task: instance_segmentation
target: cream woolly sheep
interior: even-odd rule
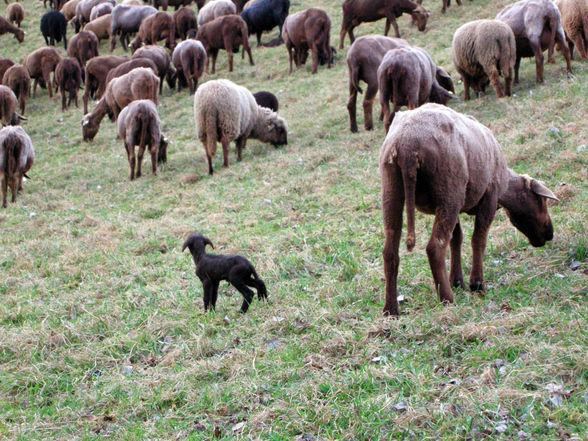
[[[269,109],[258,106],[249,90],[228,80],[222,79],[210,81],[200,86],[194,95],[194,114],[197,136],[204,145],[208,161],[209,175],[213,175],[212,159],[216,153],[218,139],[222,143],[224,160],[223,167],[229,167],[229,150],[230,142],[236,140],[237,158],[240,162],[247,139],[251,137],[275,145],[287,145],[287,125],[285,120]]]
[[[9,126],[0,130],[0,180],[2,188],[2,207],[6,209],[7,203],[7,190],[9,186],[12,194],[12,202],[16,202],[16,196],[18,191],[22,189],[22,179],[26,172],[32,167],[35,157],[34,149],[30,138],[21,127],[13,126]]]
[[[236,14],[237,12],[235,4],[229,0],[212,0],[204,5],[200,10],[198,14],[198,25],[200,26],[213,20],[218,17],[225,15]]]
[[[469,89],[470,85],[476,93],[484,91],[489,79],[496,91],[498,97],[511,96],[512,73],[516,59],[516,46],[515,39],[512,29],[506,24],[497,20],[477,20],[465,24],[457,29],[454,35],[452,47],[452,54],[454,65],[463,79],[466,100],[470,99]],[[499,79],[500,72],[502,72],[505,82],[505,89],[504,94]]]
[[[583,60],[588,60],[588,56],[587,52],[588,46],[588,0],[556,0],[555,3],[561,13],[563,28],[567,36],[571,57],[573,60],[573,53],[574,45],[577,47]]]

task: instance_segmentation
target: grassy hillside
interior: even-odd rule
[[[220,53],[217,74],[202,79],[228,78],[253,90],[271,90],[280,98],[281,113],[290,124],[289,145],[278,149],[250,139],[240,164],[232,147],[230,169],[221,169],[222,155],[215,160],[216,175],[208,177],[204,148],[195,137],[191,96],[165,88],[159,109],[170,143],[168,164],[154,178],[146,157],[143,177],[129,183],[126,153],[107,119],[92,144],[81,140],[81,108],[60,112],[60,98],[49,99],[46,89],[28,102],[25,129],[33,140],[38,158],[18,202],[0,211],[0,438],[23,440],[142,440],[261,439],[265,440],[502,439],[582,439],[587,431],[587,340],[588,176],[588,63],[574,61],[575,78],[567,79],[563,57],[545,67],[545,84],[536,85],[532,60],[522,60],[521,79],[512,98],[497,100],[493,91],[473,101],[451,101],[451,107],[474,116],[494,131],[513,170],[544,180],[562,201],[550,208],[555,228],[554,241],[534,250],[500,211],[490,231],[485,266],[488,291],[484,296],[456,291],[456,305],[441,307],[436,296],[425,252],[433,217],[417,215],[417,246],[413,254],[401,249],[399,288],[405,299],[400,320],[383,318],[383,245],[378,158],[385,131],[379,121],[373,132],[364,131],[361,103],[358,107],[360,133],[351,135],[348,128],[347,41],[333,68],[311,76],[309,65],[289,75],[285,48],[253,48],[255,67],[237,57],[233,74],[227,72],[226,53]],[[269,303],[254,302],[246,315],[239,314],[240,294],[222,284],[216,313],[203,313],[202,290],[189,255],[181,252],[182,241],[194,230],[206,234],[216,244],[215,252],[245,254],[268,285]],[[437,63],[450,71],[461,95],[464,91],[450,59],[453,30],[469,20],[494,17],[507,0],[474,0],[440,15],[441,1],[424,0],[432,15],[425,33],[418,32],[404,15],[398,22],[402,34],[410,43],[427,49]],[[26,39],[20,46],[11,35],[0,36],[0,55],[18,61],[44,43],[38,28],[43,9],[40,0],[24,0]],[[342,0],[320,2],[333,19],[332,44],[338,48]],[[464,274],[469,275],[472,220],[464,215]],[[384,21],[361,25],[355,34],[382,33]],[[318,4],[307,0],[292,0],[292,13]],[[108,54],[107,43],[101,44],[101,54]]]

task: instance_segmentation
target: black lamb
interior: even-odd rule
[[[60,42],[63,37],[64,49],[67,49],[67,39],[66,35],[67,29],[67,21],[65,17],[61,12],[55,11],[51,11],[44,14],[41,19],[40,28],[47,45],[55,46],[55,41]]]
[[[274,112],[277,112],[279,108],[279,103],[277,97],[272,93],[268,91],[261,91],[254,94],[253,95],[256,102],[259,106],[265,107],[270,109]]]
[[[192,234],[183,244],[182,251],[189,248],[196,266],[196,273],[203,285],[203,298],[205,311],[210,308],[214,310],[216,303],[219,283],[224,280],[228,281],[245,297],[241,307],[241,312],[246,313],[255,294],[249,287],[256,288],[258,300],[267,299],[267,291],[263,280],[259,278],[254,267],[245,257],[238,255],[212,255],[205,252],[206,245],[214,246],[209,239],[200,234]]]
[[[279,26],[279,37],[278,39],[281,43],[282,27],[284,22],[289,12],[289,8],[290,4],[289,0],[261,0],[242,12],[241,16],[246,23],[248,28],[249,35],[256,34],[258,46],[261,46],[261,36],[262,32],[272,30],[274,27]]]

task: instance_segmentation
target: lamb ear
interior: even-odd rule
[[[189,237],[184,243],[182,247],[182,252],[184,252],[186,248],[190,246],[191,242],[191,237]]]
[[[552,199],[559,202],[559,200],[554,194],[551,190],[550,190],[540,181],[533,179],[531,182],[531,190],[536,194],[543,197],[550,199]]]
[[[214,245],[213,244],[208,238],[204,238],[204,241],[205,245],[207,244],[211,246],[211,249],[212,247],[214,250]]]

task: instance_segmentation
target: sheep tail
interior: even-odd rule
[[[4,160],[5,168],[4,172],[11,177],[16,170],[17,166],[17,157],[20,156],[20,150],[21,144],[16,136],[7,136],[5,143],[5,156]]]
[[[359,84],[359,67],[355,64],[351,66],[350,71],[350,86],[354,89],[360,93],[364,93],[363,92]]]
[[[139,117],[139,118],[141,122],[141,130],[139,144],[140,151],[144,151],[146,147],[148,134],[150,126],[150,120],[148,115],[144,113],[141,113]]]
[[[247,26],[244,22],[242,23],[241,24],[241,35],[243,43],[242,54],[242,58],[244,58],[244,52],[245,50],[250,51],[249,41],[248,37],[249,35],[247,27]]]
[[[252,268],[252,275],[257,285],[258,294],[258,298],[260,299],[264,298],[267,298],[267,289],[265,284],[261,278],[259,277],[254,268]]]
[[[407,230],[406,245],[408,251],[412,251],[415,245],[415,198],[417,175],[418,161],[416,153],[413,153],[406,157],[401,168],[404,190],[407,215]]]

